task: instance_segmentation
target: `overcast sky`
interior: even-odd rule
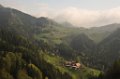
[[[67,21],[65,22],[69,22],[79,27],[88,27],[104,25],[114,23],[120,23],[120,0],[0,0],[0,4],[4,5],[3,6],[15,8],[24,12],[32,15],[38,17],[44,16],[47,17],[54,19],[57,21],[62,22]]]

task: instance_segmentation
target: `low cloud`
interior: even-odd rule
[[[107,10],[91,10],[81,9],[73,7],[68,7],[70,8],[67,8],[63,10],[59,11],[55,14],[54,19],[60,22],[64,22],[65,21],[69,22],[78,27],[89,27],[98,26],[114,23],[120,23],[120,7]]]

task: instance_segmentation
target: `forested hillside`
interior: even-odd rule
[[[119,30],[120,24],[112,24],[100,27],[92,28],[88,29],[84,28],[76,28],[72,25],[68,23],[66,24],[62,24],[58,23],[51,19],[44,17],[37,18],[17,10],[16,9],[8,8],[1,6],[0,7],[0,79],[99,79],[106,78],[104,79],[109,79],[110,75],[112,77],[116,75],[117,73],[117,75],[116,79],[120,77],[118,76],[120,67],[119,66],[119,61],[120,34],[120,28]],[[76,64],[80,66],[77,68]]]
[[[36,18],[29,15],[21,12],[17,10],[9,8],[1,7],[0,8],[0,51],[0,78],[3,79],[78,79],[78,77],[82,74],[75,74],[78,72],[79,73],[80,72],[73,69],[69,71],[69,68],[65,68],[65,67],[61,65],[64,63],[59,63],[65,61],[63,57],[62,59],[57,55],[53,56],[52,53],[56,53],[55,49],[55,45],[59,43],[55,42],[54,44],[48,42],[52,41],[52,39],[56,39],[58,37],[47,38],[46,39],[45,34],[43,38],[42,35],[43,34],[51,32],[52,30],[51,28],[53,28],[53,31],[54,31],[58,30],[58,34],[64,27],[61,26],[61,25],[49,19],[43,17],[41,18]],[[89,74],[91,76],[97,76],[99,74],[99,71],[95,70],[97,71],[88,68],[84,68],[84,71],[81,73],[86,75],[82,75],[81,77],[86,78],[84,77],[89,78]],[[96,73],[97,75],[93,75],[89,73],[91,72],[98,72],[98,74]],[[57,29],[61,27],[57,27],[60,26],[62,27],[61,30],[59,30]],[[50,61],[51,59],[51,62],[49,62],[46,58],[48,57]],[[60,38],[64,37],[64,35],[63,34]],[[72,70],[75,72],[77,72],[76,73],[72,73]],[[48,30],[51,29],[51,31]],[[67,31],[66,35],[68,33]],[[41,35],[41,36],[37,36],[40,35]],[[54,61],[57,60],[59,61]]]

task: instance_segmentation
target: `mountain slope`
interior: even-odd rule
[[[112,24],[110,24],[98,27],[93,27],[84,32],[86,34],[93,40],[95,41],[93,42],[99,43],[108,36],[112,33],[119,28],[120,28],[120,24],[114,23]]]
[[[74,38],[73,39],[71,42],[71,44],[72,48],[80,52],[89,52],[90,50],[95,48],[95,46],[94,42],[90,39],[84,34],[81,34],[79,35]]]
[[[109,64],[108,65],[112,64],[114,61],[119,59],[120,57],[120,53],[119,55],[120,49],[119,50],[120,46],[120,29],[117,30],[109,36],[102,41],[99,45],[99,49],[98,52],[99,52],[101,57],[103,57],[105,62]],[[109,61],[110,61],[110,62],[109,63]]]
[[[62,77],[62,79],[67,78],[71,79],[72,77],[68,74],[67,73],[63,74],[50,63],[47,63],[41,56],[42,51],[40,47],[36,44],[34,37],[31,35],[34,35],[33,28],[34,30],[37,21],[34,20],[38,20],[37,19],[29,15],[23,13],[19,11],[13,9],[7,8],[2,7],[1,9],[0,7],[0,17],[3,17],[1,18],[0,19],[0,65],[1,63],[0,70],[0,79],[35,79],[47,79],[45,78],[53,79],[53,78],[57,79],[61,79],[61,75]],[[52,71],[52,75],[51,73]]]

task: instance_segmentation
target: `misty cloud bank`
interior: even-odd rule
[[[69,22],[74,25],[78,27],[89,27],[98,26],[114,23],[120,23],[120,7],[116,8],[114,8],[107,10],[91,10],[81,9],[74,7],[68,7],[70,8],[66,8],[61,10],[55,11],[53,9],[53,11],[49,9],[41,13],[39,13],[39,16],[43,16],[52,18],[59,22],[67,22],[65,21]]]

